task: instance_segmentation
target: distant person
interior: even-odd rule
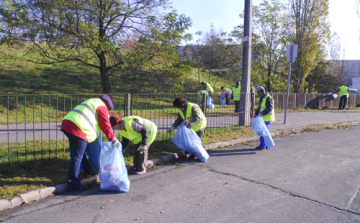
[[[240,107],[241,91],[241,83],[242,82],[238,81],[236,82],[236,86],[232,88],[232,97],[235,103],[235,113],[241,112],[240,111]]]
[[[170,133],[173,131],[185,121],[185,126],[189,129],[193,129],[197,135],[201,138],[203,134],[207,124],[205,115],[203,113],[199,107],[199,106],[193,103],[188,102],[186,99],[178,97],[173,102],[173,106],[177,108],[179,112],[177,117],[170,130],[169,128],[168,133]],[[195,156],[191,156],[192,159]]]
[[[232,93],[230,89],[223,87],[221,87],[221,90],[223,90],[223,96],[226,103],[226,105],[230,105],[231,103],[231,97]]]
[[[259,97],[260,97],[259,102],[259,106],[256,110],[255,112],[255,116],[261,115],[263,119],[268,130],[270,130],[270,124],[275,120],[274,105],[274,101],[272,97],[265,91],[264,87],[260,86],[256,87],[256,91]],[[263,137],[260,137],[260,145],[255,149],[261,150],[267,148],[265,141]]]
[[[205,82],[201,82],[202,87],[203,85],[203,90],[205,90],[208,94],[211,98],[213,96],[211,95],[215,92],[214,91],[212,87],[209,83]]]
[[[334,94],[340,92],[339,111],[340,110],[345,110],[347,103],[349,95],[349,91],[348,87],[343,85],[344,86],[339,87],[339,89],[338,90],[334,92]]]
[[[122,144],[123,152],[125,150],[131,140],[132,144],[131,147],[133,151],[133,168],[130,172],[138,175],[146,173],[147,168],[146,164],[148,157],[148,150],[150,146],[154,141],[156,137],[157,132],[157,128],[156,124],[146,119],[140,117],[134,116],[129,116],[121,118],[115,116],[111,116],[110,120],[112,128],[118,130],[121,136],[123,137]]]
[[[198,102],[199,107],[201,104],[202,106],[203,100],[203,98],[205,94],[209,94],[206,92],[208,91],[202,90],[198,92],[198,98],[197,96]]]
[[[110,110],[114,108],[111,98],[105,94],[98,98],[89,99],[76,106],[76,107],[65,116],[62,122],[61,129],[67,137],[69,141],[71,156],[70,164],[68,174],[69,183],[68,184],[67,190],[81,190],[86,188],[86,186],[81,185],[80,166],[82,163],[86,174],[96,175],[98,172],[94,167],[89,160],[89,156],[88,151],[94,142],[98,144],[97,140],[102,130],[112,144],[114,146],[119,143],[114,134],[109,120]]]
[[[250,82],[251,99],[250,104],[250,117],[254,117],[254,113],[255,99],[255,89],[252,82]]]

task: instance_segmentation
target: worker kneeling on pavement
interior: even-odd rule
[[[199,137],[200,139],[204,133],[204,131],[206,127],[206,118],[205,116],[198,105],[193,103],[188,102],[186,99],[178,97],[173,102],[173,106],[177,108],[179,112],[178,116],[174,123],[173,122],[172,128],[167,131],[170,133],[173,131],[185,121],[185,126],[189,129],[193,129]],[[191,158],[195,158],[192,155]]]
[[[268,130],[270,130],[270,125],[275,119],[274,106],[274,102],[273,98],[268,94],[270,93],[266,93],[264,87],[260,86],[259,85],[256,89],[257,94],[260,98],[259,102],[259,106],[255,112],[255,116],[261,114],[262,118],[263,119]],[[265,141],[263,137],[260,137],[260,145],[255,148],[261,150],[267,148]]]
[[[113,116],[109,118],[110,120],[112,128],[118,130],[120,134],[123,138],[122,143],[123,153],[131,140],[134,143],[131,145],[133,152],[133,160],[134,168],[129,172],[136,174],[141,174],[146,173],[147,168],[146,164],[148,157],[148,150],[150,146],[154,141],[156,137],[157,131],[157,126],[152,122],[146,119],[140,117],[134,116],[128,116],[120,119],[119,117]]]
[[[93,143],[99,144],[97,140],[102,130],[112,144],[116,146],[119,142],[116,138],[111,127],[109,118],[110,114],[110,110],[114,108],[111,98],[105,94],[98,98],[93,98],[85,101],[77,106],[65,116],[62,122],[61,129],[67,137],[69,141],[71,156],[70,164],[68,174],[68,179],[69,181],[67,189],[70,190],[84,189],[87,187],[81,185],[80,170],[80,166],[82,163],[86,174],[96,175],[98,172],[94,167],[89,160],[89,155],[87,151],[90,149]]]

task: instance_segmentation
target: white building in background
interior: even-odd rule
[[[345,76],[348,78],[348,82],[347,82],[350,88],[352,88],[360,90],[360,60],[344,60],[345,70]]]

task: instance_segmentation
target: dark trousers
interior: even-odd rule
[[[346,95],[345,96],[341,96],[339,104],[339,109],[342,110],[346,108],[347,102],[348,99]]]
[[[148,158],[148,150],[147,148],[144,152],[138,151],[139,146],[140,148],[141,143],[137,144],[132,144],[131,147],[133,151],[133,160],[134,168],[136,168],[136,170],[143,171],[147,169],[146,163]]]
[[[64,133],[67,137],[69,141],[70,150],[71,154],[71,158],[69,167],[68,176],[69,183],[68,185],[68,189],[76,189],[80,187],[81,185],[80,168],[81,164],[83,165],[85,172],[85,173],[89,174],[94,171],[96,170],[91,163],[89,159],[89,156],[87,151],[89,150],[92,144],[65,131],[63,131]],[[97,141],[93,142],[96,143],[100,143]]]
[[[226,103],[227,105],[231,105],[231,99],[226,97]]]
[[[235,112],[240,112],[240,101],[235,101]]]

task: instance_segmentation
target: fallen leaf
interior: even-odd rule
[[[137,219],[133,219],[137,221],[138,220],[140,220],[140,218],[135,218]]]
[[[222,196],[222,194],[217,193],[214,195],[218,196]]]
[[[162,211],[159,213],[164,214],[164,212]]]
[[[238,189],[241,190],[242,190],[242,188]]]
[[[101,207],[101,209],[105,209],[105,207]]]
[[[115,201],[113,200],[108,200],[109,203],[113,203]]]
[[[228,185],[228,183],[224,183],[224,185]]]

